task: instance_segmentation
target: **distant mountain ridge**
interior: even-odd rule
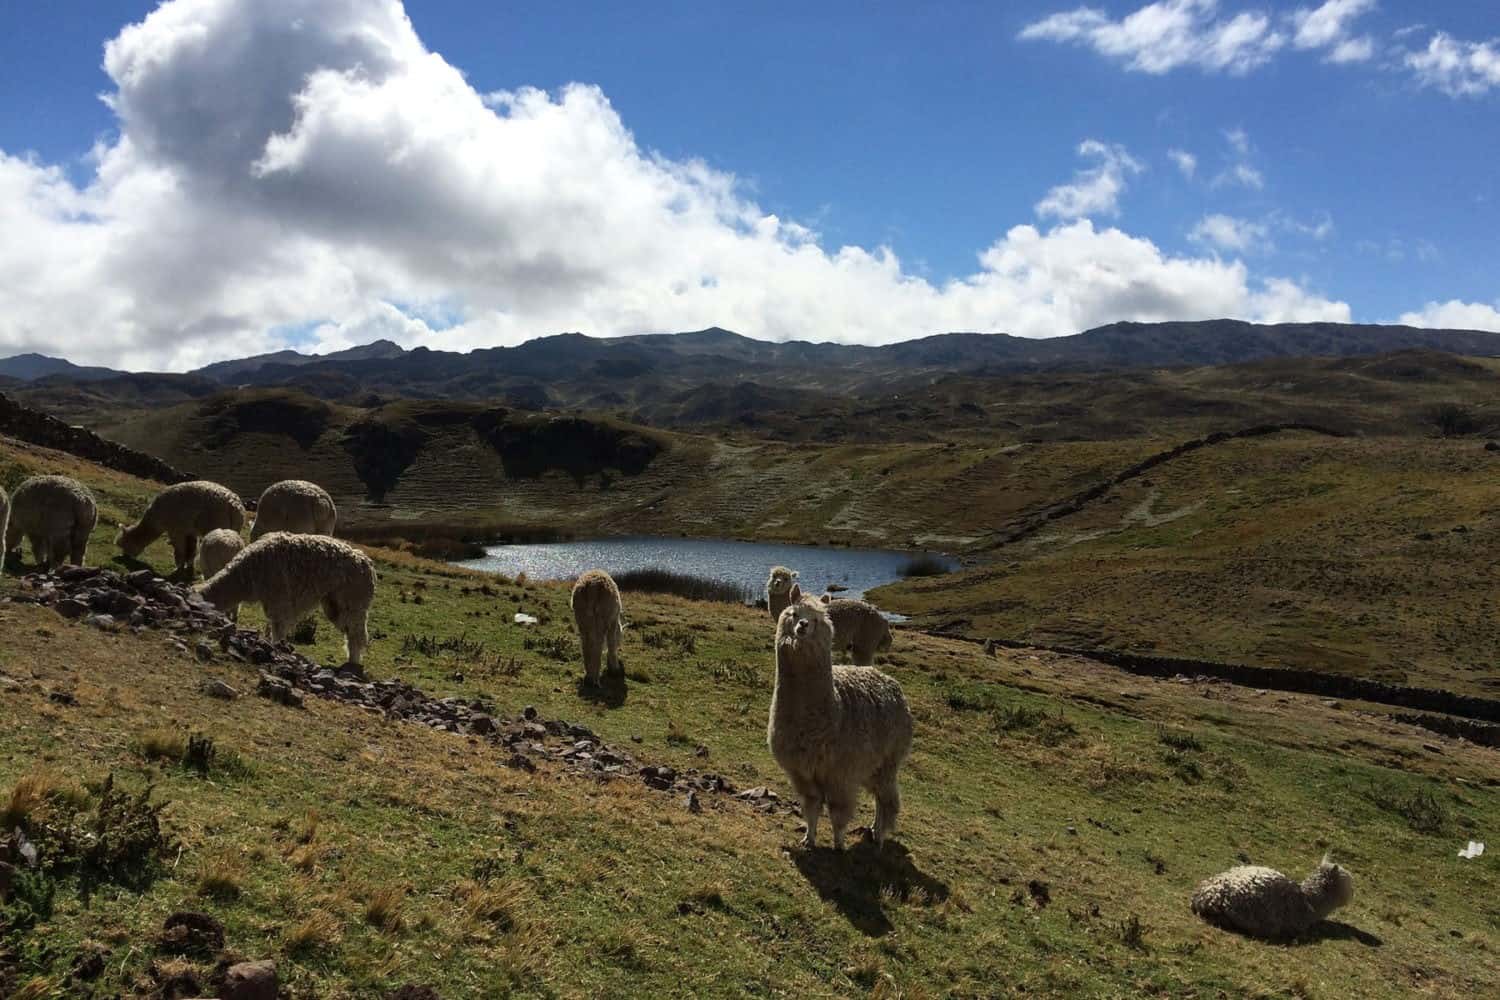
[[[408,351],[389,339],[321,356],[288,350],[212,364],[176,379],[174,390],[201,394],[200,385],[290,387],[333,401],[377,397],[510,401],[533,409],[551,406],[629,408],[708,386],[755,386],[779,392],[862,393],[902,391],[948,375],[990,376],[1025,373],[1222,365],[1292,357],[1349,357],[1418,349],[1461,355],[1500,356],[1500,334],[1479,331],[1422,329],[1404,326],[1316,323],[1262,325],[1232,319],[1187,322],[1114,323],[1071,336],[1047,339],[964,332],[941,334],[884,346],[760,341],[717,327],[691,332],[596,338],[572,332],[542,337],[511,347],[482,348],[463,353],[419,347]],[[0,361],[0,375],[52,385],[80,382],[102,382],[96,391],[142,393],[136,383],[147,376],[74,366],[63,360],[26,355]]]

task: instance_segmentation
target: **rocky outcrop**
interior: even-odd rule
[[[0,392],[0,433],[28,443],[62,451],[112,469],[142,478],[173,484],[196,478],[154,457],[106,439],[84,428],[74,426],[40,411],[23,405]]]

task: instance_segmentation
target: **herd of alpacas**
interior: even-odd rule
[[[775,675],[767,732],[769,749],[801,800],[805,848],[815,848],[822,812],[828,811],[834,849],[842,851],[863,788],[875,798],[874,841],[879,848],[893,834],[901,805],[897,774],[911,751],[915,723],[899,682],[871,664],[893,643],[888,620],[866,601],[803,596],[796,571],[777,565],[766,582],[766,603],[774,620]],[[121,529],[116,544],[133,560],[156,538],[167,536],[177,572],[189,578],[202,573],[202,597],[233,618],[242,602],[261,604],[273,640],[284,640],[299,620],[319,607],[345,638],[348,663],[358,666],[368,645],[367,619],[379,578],[369,557],[334,536],[338,511],[330,494],[312,482],[289,480],[270,485],[259,498],[248,544],[241,537],[246,507],[234,492],[214,482],[194,481],[170,486],[152,499],[138,521]],[[1353,898],[1351,874],[1326,858],[1301,884],[1270,868],[1242,865],[1203,881],[1191,895],[1192,912],[1215,925],[1259,938],[1286,939],[1301,935]],[[45,475],[25,479],[10,496],[0,488],[0,568],[24,538],[40,568],[82,564],[98,515],[95,499],[86,486],[67,476]],[[624,623],[620,591],[607,572],[592,569],[576,578],[570,601],[581,643],[586,685],[599,685],[602,669],[623,680],[620,656]]]

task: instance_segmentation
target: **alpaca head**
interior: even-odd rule
[[[1354,892],[1352,876],[1345,868],[1332,862],[1326,854],[1319,866],[1302,884],[1302,890],[1308,901],[1320,915],[1324,916],[1352,901]]]
[[[766,586],[769,593],[778,594],[783,594],[789,591],[797,577],[798,573],[783,566],[772,567]]]
[[[776,644],[779,660],[782,653],[789,654],[799,661],[815,661],[825,665],[831,663],[833,634],[832,622],[823,606],[818,601],[804,600],[787,606],[779,615],[776,633]]]
[[[892,636],[889,621],[882,620],[882,627],[881,636],[877,648],[877,652],[885,653],[890,650],[892,643]]]
[[[129,558],[135,558],[142,552],[152,539],[147,537],[147,533],[142,523],[122,527],[117,537],[117,543],[122,552]]]

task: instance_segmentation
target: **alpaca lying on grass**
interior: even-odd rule
[[[121,529],[117,542],[125,556],[136,558],[154,540],[165,533],[173,549],[175,571],[192,576],[198,540],[211,531],[222,528],[238,531],[244,523],[245,511],[238,495],[220,484],[202,480],[181,483],[167,488],[151,500],[138,523]]]
[[[35,562],[46,570],[65,563],[84,564],[89,537],[97,522],[97,507],[92,493],[84,485],[69,477],[54,474],[28,478],[16,489],[9,502],[9,522],[5,528],[3,549],[6,554],[18,548],[23,537],[29,541]]]
[[[766,585],[767,604],[772,618],[776,619],[787,606],[792,603],[791,592],[796,584],[797,572],[782,566],[776,566],[771,569]],[[800,586],[797,590],[800,599]]]
[[[201,538],[198,549],[198,564],[200,572],[205,580],[215,575],[222,569],[246,546],[238,531],[225,528],[212,530]]]
[[[331,537],[277,532],[251,543],[200,588],[203,596],[221,610],[233,615],[241,602],[259,602],[264,608],[272,640],[284,640],[302,617],[319,607],[346,639],[348,662],[359,665],[367,645],[367,615],[375,593],[377,574],[369,558],[349,544]]]
[[[589,570],[579,576],[572,590],[570,601],[580,638],[585,670],[585,682],[591,686],[599,684],[601,658],[607,649],[607,667],[611,674],[623,674],[619,656],[619,648],[622,638],[622,604],[618,587],[609,574],[601,570]]]
[[[309,534],[334,535],[337,519],[337,508],[330,494],[317,484],[302,480],[284,480],[267,487],[257,502],[255,519],[251,533],[251,540],[255,541],[265,534],[275,531]]]
[[[842,660],[847,652],[855,665],[873,665],[877,653],[886,652],[891,648],[892,638],[889,623],[874,606],[862,600],[846,599],[831,600],[825,595],[823,599],[834,627],[833,650],[835,660]]]
[[[1194,891],[1191,901],[1192,911],[1212,924],[1258,938],[1287,939],[1304,933],[1335,910],[1348,904],[1353,899],[1353,882],[1349,872],[1325,857],[1317,869],[1300,884],[1273,869],[1257,866],[1236,867],[1204,881]]]
[[[869,666],[833,666],[832,661],[833,626],[822,603],[806,599],[781,611],[775,638],[776,674],[768,727],[768,742],[772,753],[802,799],[806,830],[803,845],[813,847],[822,806],[828,806],[835,849],[843,849],[845,829],[854,815],[860,788],[869,789],[876,797],[875,841],[882,845],[894,830],[900,806],[897,772],[910,752],[914,722],[899,683]]]

